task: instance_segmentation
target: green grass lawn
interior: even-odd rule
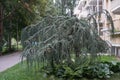
[[[38,73],[37,71],[35,75],[35,72],[31,71],[28,71],[27,65],[19,63],[19,64],[16,65],[9,69],[5,71],[0,73],[0,80],[48,80],[46,79],[45,78],[43,73]]]
[[[114,61],[119,61],[115,56],[111,56],[109,55],[107,56],[100,56],[100,61],[109,61],[107,62]]]
[[[45,74],[37,71],[37,72],[30,71],[29,69],[29,72],[26,64],[22,64],[20,63],[16,65],[9,69],[5,71],[0,73],[0,80],[57,80],[59,79],[55,79],[52,75],[51,77],[46,77]]]
[[[31,71],[28,71],[27,65],[25,64],[20,64],[20,63],[16,65],[9,69],[5,71],[0,73],[0,80],[63,80],[61,79],[56,79],[52,76],[50,77],[46,77],[45,74],[37,71],[35,73]],[[120,80],[120,73],[115,73],[117,74],[111,75],[113,76],[109,79],[106,80]],[[103,56],[101,59],[102,61],[106,60],[105,61],[111,60],[115,61],[113,60],[118,60],[114,57]],[[91,80],[89,79],[79,79],[82,80]],[[97,79],[91,79],[94,80],[99,80]],[[102,80],[104,80],[103,78]]]

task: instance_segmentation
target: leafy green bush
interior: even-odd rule
[[[114,73],[119,72],[120,72],[120,62],[117,62],[114,61],[110,62],[103,62],[104,64],[108,64],[110,68],[110,70],[114,72]]]
[[[57,67],[56,65],[54,69],[49,67],[46,67],[42,70],[48,75],[53,75],[59,78],[67,79],[71,79],[80,78],[82,77],[82,69],[73,69],[70,67],[66,65],[57,65]]]
[[[16,51],[16,50],[13,46],[10,51],[8,47],[3,47],[2,53],[3,55],[11,53]]]
[[[110,75],[114,72],[110,71],[109,66],[108,64],[98,63],[97,64],[86,67],[83,68],[83,72],[84,70],[83,75],[83,76],[89,78],[110,78]]]
[[[120,62],[97,62],[97,63],[83,67],[80,67],[80,66],[72,68],[73,67],[63,64],[56,65],[55,64],[54,69],[47,66],[44,70],[44,72],[48,75],[53,75],[59,78],[68,79],[80,79],[84,77],[89,79],[100,78],[98,79],[103,79],[110,78],[113,73],[120,72]]]

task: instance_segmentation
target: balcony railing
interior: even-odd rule
[[[120,14],[120,0],[112,0],[111,3],[111,11],[115,14]]]
[[[97,1],[100,1],[98,2],[100,6],[102,4],[102,0],[88,0],[90,5],[97,5]]]
[[[99,7],[100,6],[102,5],[102,0],[98,0],[99,1],[97,4],[97,0],[88,0],[87,1],[85,8],[88,9],[91,7],[89,6],[97,6],[99,2]]]

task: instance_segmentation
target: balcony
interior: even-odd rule
[[[120,14],[120,0],[112,0],[111,3],[111,11],[115,14]]]
[[[97,7],[97,5],[99,2],[99,9],[101,9],[102,4],[102,0],[98,0],[99,1],[97,4],[97,0],[88,0],[87,1],[85,8],[88,10],[92,8],[94,7],[92,6]]]
[[[89,0],[89,4],[92,5],[97,5],[97,1],[100,1],[98,2],[100,6],[102,4],[102,0]]]

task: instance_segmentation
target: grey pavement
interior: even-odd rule
[[[1,72],[8,69],[9,68],[13,66],[21,61],[21,56],[20,58],[21,54],[20,53],[22,52],[16,52],[8,55],[0,56],[0,72]]]

